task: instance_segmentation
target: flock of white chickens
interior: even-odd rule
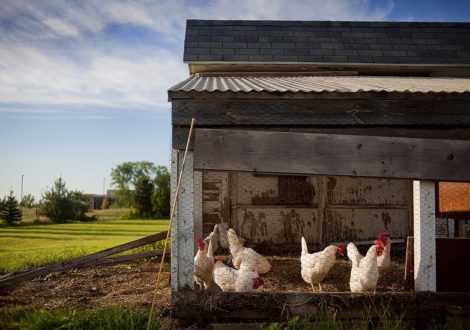
[[[198,251],[194,259],[194,278],[201,289],[208,289],[213,281],[225,292],[262,292],[264,283],[260,275],[266,274],[275,270],[277,266],[271,263],[263,256],[252,249],[244,246],[244,239],[238,236],[233,229],[226,230],[222,224],[216,224],[210,235],[203,240],[198,238]],[[347,256],[352,262],[351,274],[349,283],[351,292],[375,292],[380,273],[391,265],[391,241],[388,233],[384,232],[379,234],[377,239],[364,256],[360,254],[356,246],[351,241],[347,246]],[[327,246],[324,250],[314,253],[309,253],[305,239],[301,238],[301,275],[304,281],[312,286],[314,292],[316,284],[322,292],[321,283],[336,261],[336,257],[343,256],[345,248],[343,244]],[[232,267],[222,262],[221,257],[213,256],[219,245],[223,248],[230,250]]]

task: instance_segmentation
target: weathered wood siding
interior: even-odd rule
[[[309,243],[322,245],[336,241],[364,240],[374,238],[379,231],[387,230],[394,237],[404,237],[411,232],[411,180],[373,179],[325,176],[277,176],[259,175],[247,172],[225,172],[203,171],[203,207],[204,233],[208,235],[215,223],[223,222],[233,228],[242,236],[249,239],[256,244],[262,243],[272,245],[298,245],[303,234]]]
[[[203,225],[203,232],[204,236],[211,232],[215,224],[222,223],[227,223],[229,226],[230,216],[229,183],[229,174],[226,172],[209,171],[204,171],[202,181],[202,193]]]

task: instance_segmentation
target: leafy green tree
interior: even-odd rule
[[[11,224],[15,222],[19,222],[22,218],[22,212],[19,206],[19,204],[14,195],[13,196],[13,191],[10,191],[10,195],[5,197],[4,198],[2,202],[3,206],[1,209],[0,214],[0,219],[4,221],[8,224]]]
[[[156,217],[161,218],[168,218],[170,214],[170,174],[165,166],[158,166],[156,176],[154,182],[155,187],[154,192],[152,198],[153,209]]]
[[[33,195],[29,194],[25,195],[24,195],[22,200],[20,204],[20,205],[24,207],[31,208],[33,206],[35,199]]]
[[[152,215],[153,208],[152,203],[152,197],[154,189],[154,185],[147,176],[141,176],[137,181],[135,187],[135,207],[139,215],[147,217]]]
[[[121,204],[124,206],[130,207],[134,205],[134,191],[138,179],[143,176],[150,178],[156,177],[155,176],[157,168],[152,162],[146,161],[141,161],[137,162],[126,162],[119,165],[111,170],[111,176],[113,185],[117,188],[117,196]]]
[[[85,214],[88,209],[88,203],[86,198],[80,191],[68,191],[65,186],[65,182],[60,177],[54,182],[54,186],[50,190],[45,192],[40,203],[40,209],[42,214],[50,218],[54,222],[64,222],[67,220],[83,220],[87,219]]]

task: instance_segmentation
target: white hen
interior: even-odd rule
[[[218,242],[220,237],[219,232],[218,224],[215,224],[213,230],[204,240],[205,244],[209,244],[209,240],[212,244],[212,247],[211,250],[213,256],[218,248]]]
[[[215,263],[213,272],[214,282],[225,292],[259,292],[263,290],[264,281],[259,277],[257,272],[247,271],[242,262],[242,268],[238,270],[227,266],[219,260]]]
[[[347,246],[347,253],[349,258],[352,262],[352,266],[350,278],[350,286],[351,292],[357,293],[360,292],[371,292],[376,290],[378,279],[377,257],[381,255],[383,250],[383,241],[375,241],[375,244],[370,247],[365,257],[359,253],[356,246],[351,241]]]
[[[313,292],[314,290],[315,292],[314,285],[318,285],[321,292],[321,283],[336,261],[336,257],[342,256],[344,253],[344,245],[341,244],[337,245],[331,245],[319,252],[311,254],[308,253],[307,244],[303,236],[301,242],[302,249],[301,256],[301,274],[304,281],[311,284]]]
[[[386,268],[390,267],[391,263],[391,242],[389,234],[387,232],[383,232],[379,234],[378,239],[384,243],[384,248],[383,252],[381,256],[377,257],[377,262],[379,270],[382,276]]]
[[[229,242],[227,232],[228,226],[224,223],[221,222],[218,226],[219,240],[220,244],[223,249],[228,249],[229,247]]]
[[[261,274],[265,274],[274,271],[277,267],[275,264],[271,265],[271,263],[263,256],[251,248],[246,248],[240,243],[239,238],[236,233],[232,228],[227,231],[228,236],[229,244],[230,251],[232,255],[232,262],[235,268],[240,269],[243,261],[247,270],[252,271],[257,271]]]
[[[198,251],[194,259],[194,264],[193,271],[195,280],[202,290],[202,288],[208,289],[213,280],[213,275],[214,259],[213,255],[211,251],[211,241],[209,241],[209,245],[202,241],[202,239],[197,239],[198,247]]]

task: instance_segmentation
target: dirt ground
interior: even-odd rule
[[[129,306],[149,308],[151,304],[159,262],[141,262],[102,266],[78,269],[50,274],[44,277],[21,283],[7,290],[0,291],[0,309],[15,305],[28,306],[37,306],[51,309],[60,308],[84,308],[90,310],[95,310],[104,308]],[[289,257],[271,256],[267,258],[278,265],[277,271],[265,276],[264,292],[311,292],[311,286],[303,281],[300,275],[300,262],[298,257]],[[323,291],[332,292],[349,292],[350,260],[342,258],[338,260],[322,284]],[[404,291],[403,282],[404,262],[400,260],[394,262],[390,270],[379,279],[377,292],[391,292]],[[165,263],[161,284],[156,298],[157,308],[162,309],[164,314],[167,314],[170,306],[169,265]]]

